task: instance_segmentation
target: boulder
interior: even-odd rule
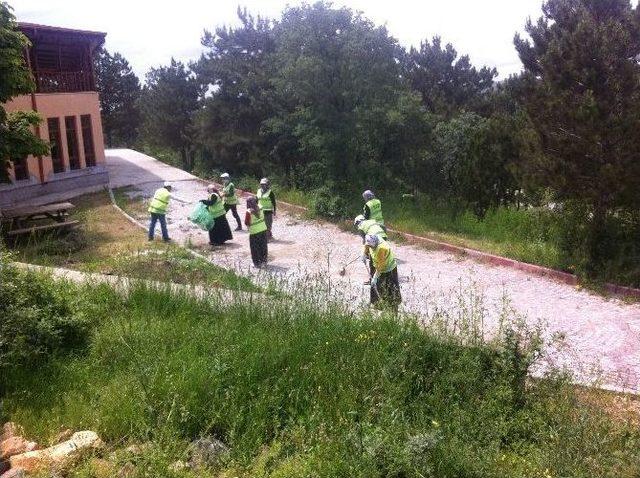
[[[72,430],[67,428],[67,429],[62,430],[55,436],[53,440],[53,444],[55,444],[68,440],[73,436],[73,432]]]
[[[12,436],[0,442],[0,460],[6,460],[12,456],[20,454],[26,452],[35,450],[37,448],[37,444],[34,442],[30,442],[20,436]]]
[[[25,474],[24,470],[23,470],[19,468],[13,468],[0,475],[0,478],[25,478],[26,474]]]
[[[220,463],[224,456],[229,453],[229,448],[221,441],[212,437],[199,438],[190,444],[190,458],[188,464],[190,468],[204,467],[214,467]]]
[[[12,422],[8,422],[3,425],[2,431],[0,434],[0,441],[3,441],[14,436],[18,436],[23,434],[21,429],[16,423]]]
[[[27,452],[10,457],[10,463],[12,468],[20,468],[24,469],[26,473],[32,473],[47,468],[54,467],[59,468],[64,466],[66,462],[76,457],[83,450],[102,447],[103,443],[95,432],[89,431],[83,431],[72,434],[71,439],[45,449]]]

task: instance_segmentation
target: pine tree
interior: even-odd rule
[[[144,140],[157,147],[168,148],[179,153],[183,168],[188,171],[193,170],[193,155],[196,132],[194,122],[194,117],[198,109],[201,90],[198,83],[192,74],[183,63],[175,61],[172,57],[170,65],[151,69],[147,74],[147,82],[140,101],[143,120],[142,131]]]
[[[132,146],[137,139],[140,120],[140,115],[138,102],[141,94],[141,89],[139,80],[124,57],[119,53],[111,54],[104,48],[100,53],[96,62],[97,89],[99,93],[104,134],[106,144],[111,147],[120,146]]]
[[[592,273],[603,266],[613,252],[612,237],[613,224],[629,210],[638,210],[640,205],[640,75],[638,60],[640,52],[640,15],[628,0],[547,0],[543,6],[543,16],[535,23],[529,21],[525,28],[531,40],[516,36],[515,45],[525,68],[524,80],[526,84],[525,106],[539,136],[543,155],[532,157],[527,172],[532,184],[550,187],[565,205],[580,211],[580,222],[586,224],[582,246]]]

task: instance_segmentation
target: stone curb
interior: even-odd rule
[[[579,278],[574,274],[512,259],[468,248],[463,247],[397,230],[388,228],[388,232],[400,235],[410,242],[425,244],[431,247],[451,253],[466,256],[478,262],[503,267],[515,269],[533,275],[549,278],[576,287],[579,283]],[[602,285],[606,293],[615,296],[640,299],[640,289],[608,283]],[[284,202],[279,200],[278,203],[283,205],[287,208],[300,213],[308,213],[308,208]],[[239,190],[243,198],[250,194],[245,191]]]

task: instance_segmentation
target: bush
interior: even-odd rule
[[[9,264],[7,255],[0,257],[0,341],[0,377],[8,370],[40,364],[50,355],[63,351],[76,350],[85,346],[87,342],[92,318],[77,303],[79,299],[75,288],[65,284],[56,283],[51,279],[41,274],[21,271]]]
[[[336,219],[343,219],[351,217],[352,213],[347,203],[344,198],[327,186],[324,186],[315,190],[312,195],[311,206],[311,212],[316,215]]]

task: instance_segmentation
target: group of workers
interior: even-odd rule
[[[247,210],[244,223],[249,233],[251,254],[253,263],[258,268],[267,262],[268,250],[267,242],[273,239],[272,229],[273,219],[276,213],[276,200],[268,178],[262,178],[255,196],[247,197]],[[199,201],[207,207],[213,221],[213,225],[208,231],[210,245],[219,246],[234,238],[226,216],[230,209],[237,224],[235,231],[242,231],[242,225],[237,208],[239,200],[236,194],[236,189],[228,173],[223,173],[220,177],[223,185],[222,192],[212,183],[207,188],[208,197]],[[150,203],[148,210],[151,215],[151,219],[148,232],[149,241],[154,240],[156,223],[160,224],[163,241],[170,242],[166,222],[166,214],[169,202],[172,197],[182,202],[187,202],[171,195],[172,187],[170,181],[165,181],[162,187],[156,190]]]
[[[372,191],[367,190],[362,195],[365,202],[362,214],[357,216],[354,221],[354,226],[361,236],[363,247],[361,260],[369,268],[369,280],[365,283],[370,286],[370,303],[383,308],[388,308],[396,312],[401,302],[401,297],[396,259],[389,243],[383,216],[381,202]],[[268,178],[262,178],[255,196],[249,196],[246,200],[246,213],[244,223],[248,231],[252,262],[257,268],[267,263],[268,249],[268,242],[273,239],[272,229],[273,219],[276,214],[276,201]],[[226,215],[230,209],[237,224],[235,231],[242,231],[242,225],[237,209],[239,201],[233,184],[228,173],[220,175],[223,185],[222,192],[214,185],[207,186],[208,197],[199,201],[206,206],[213,219],[213,226],[209,231],[209,244],[217,246],[234,239]],[[151,218],[148,234],[150,242],[154,237],[156,223],[160,223],[162,237],[165,242],[170,241],[166,224],[166,212],[171,196],[172,185],[166,181],[163,186],[156,190],[149,206]]]

